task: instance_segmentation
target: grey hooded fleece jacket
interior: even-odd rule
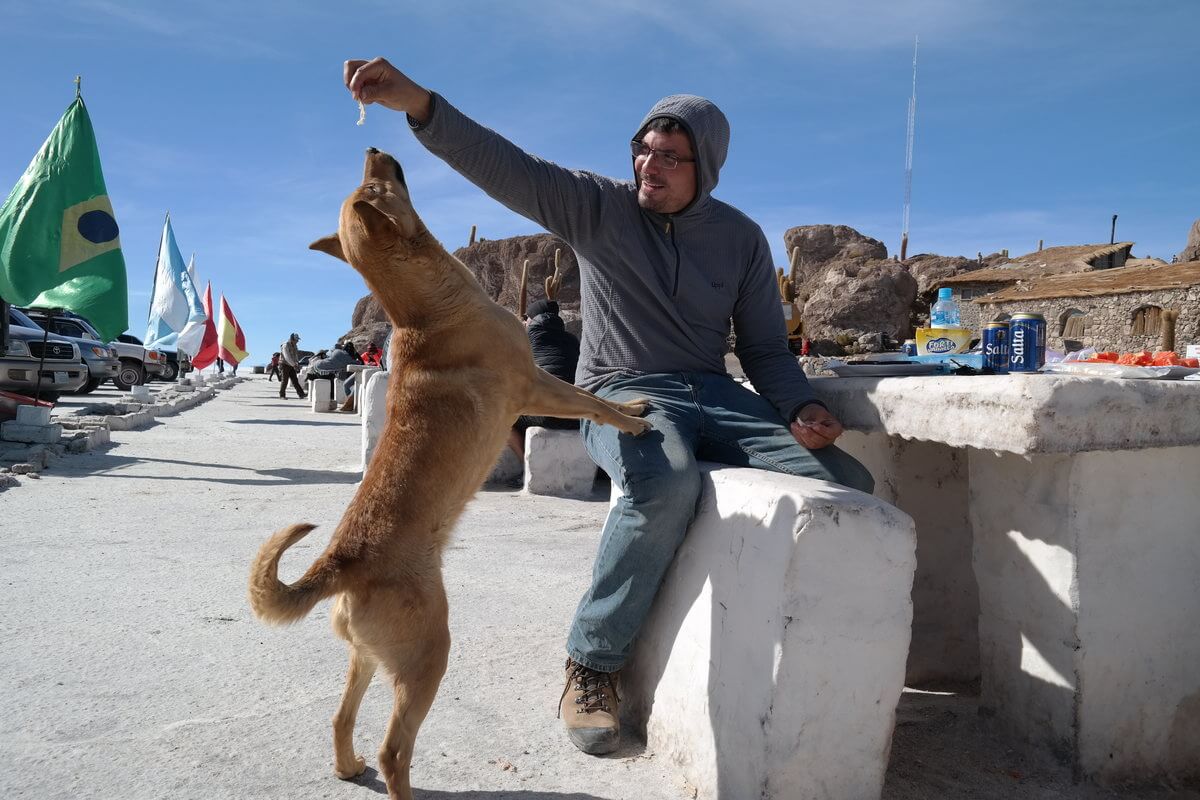
[[[671,216],[649,212],[638,206],[636,182],[571,170],[526,153],[496,133],[471,120],[435,93],[431,116],[423,126],[409,120],[420,143],[499,202],[568,242],[580,263],[583,329],[576,384],[593,391],[616,377],[655,373],[695,372],[726,375],[723,356],[731,319],[736,333],[736,354],[754,387],[775,406],[784,420],[790,421],[801,407],[817,398],[786,343],[786,330],[769,246],[760,227],[741,212],[711,196],[727,154],[730,128],[722,112],[706,98],[678,94],[659,101],[638,127],[636,134],[654,117],[676,118],[691,137],[696,158],[697,196],[688,207]]]

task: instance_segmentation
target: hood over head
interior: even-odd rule
[[[557,302],[553,300],[543,299],[539,299],[529,304],[526,311],[526,315],[531,319],[544,314],[550,313],[555,314],[559,314],[559,307]]]
[[[639,138],[651,120],[660,117],[667,117],[678,121],[690,137],[696,161],[697,193],[692,203],[678,213],[684,214],[700,205],[714,191],[719,179],[719,173],[727,157],[730,137],[729,124],[723,112],[713,103],[705,98],[693,95],[679,94],[666,97],[658,101],[645,116],[639,125],[634,138]]]

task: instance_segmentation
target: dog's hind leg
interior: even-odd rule
[[[361,774],[365,769],[365,759],[354,752],[353,733],[358,709],[376,669],[377,662],[360,648],[351,644],[349,665],[345,689],[340,706],[332,721],[335,764],[335,774],[341,779],[351,779]]]
[[[626,403],[613,403],[602,399],[585,390],[560,380],[538,368],[536,379],[529,384],[529,395],[522,404],[520,414],[564,418],[583,418],[614,426],[625,432],[637,435],[650,429],[650,423],[639,416],[645,412],[648,405],[645,400],[636,400]]]
[[[355,753],[353,745],[353,734],[357,713],[364,695],[376,670],[377,662],[364,648],[356,645],[349,627],[350,598],[343,593],[333,608],[332,621],[335,632],[348,642],[350,657],[346,683],[341,703],[332,721],[335,764],[335,774],[341,779],[351,779],[361,774],[365,769],[365,759]]]
[[[393,675],[394,708],[379,755],[379,767],[385,778],[391,800],[412,800],[410,770],[417,733],[432,705],[447,665],[450,640],[443,622],[428,627],[418,639],[408,641],[393,663],[385,658],[382,666]]]

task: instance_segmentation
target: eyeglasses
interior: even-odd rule
[[[632,157],[649,159],[651,155],[657,156],[664,169],[673,170],[681,163],[688,163],[695,162],[695,158],[682,158],[671,152],[651,148],[641,141],[634,140],[630,142]]]

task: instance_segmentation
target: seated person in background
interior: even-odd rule
[[[333,380],[344,380],[350,375],[346,369],[349,365],[357,362],[356,356],[347,351],[346,347],[353,349],[353,345],[339,343],[323,357],[319,358],[316,357],[309,363],[306,380],[328,379]]]
[[[540,367],[556,377],[573,384],[580,350],[579,340],[566,330],[559,313],[558,303],[551,299],[543,299],[530,304],[525,321],[535,363]],[[516,421],[510,433],[508,445],[523,461],[525,430],[530,427],[542,427],[556,429],[578,429],[580,420],[521,415]]]
[[[382,367],[383,352],[374,342],[370,342],[359,358],[364,366]],[[340,410],[345,411],[355,411],[355,392],[357,373],[350,375],[344,382],[346,400]]]
[[[362,363],[369,366],[380,366],[383,354],[379,347],[372,341],[367,346],[361,357]]]
[[[317,362],[326,358],[328,355],[328,350],[321,350],[306,357],[300,358],[300,364],[302,368],[298,371],[300,382],[305,383],[311,379],[310,371]]]

